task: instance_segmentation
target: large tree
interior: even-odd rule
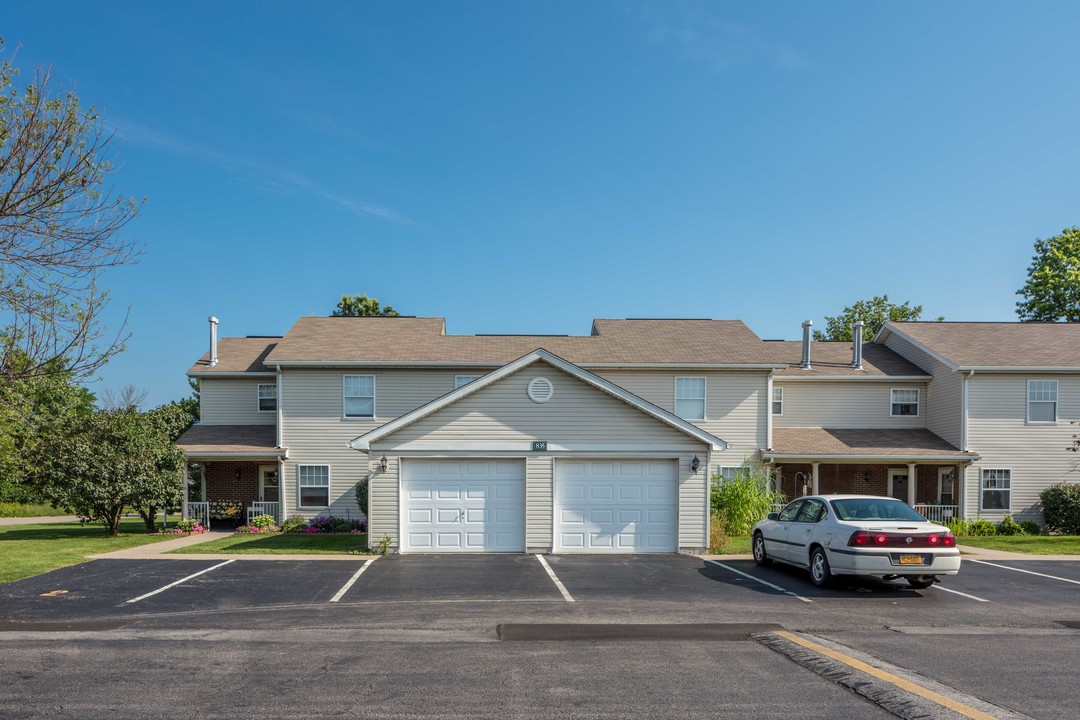
[[[108,534],[117,536],[124,507],[147,508],[179,503],[182,490],[184,456],[166,430],[171,421],[131,410],[100,411],[78,419],[67,434],[48,438],[44,491],[55,506],[69,508],[85,521],[98,521],[103,523]]]
[[[825,332],[814,330],[814,339],[820,341],[851,341],[854,322],[861,320],[864,324],[864,337],[868,340],[874,337],[886,321],[898,322],[920,320],[924,306],[912,306],[909,301],[899,304],[891,303],[887,294],[873,297],[869,300],[860,300],[845,308],[841,314],[834,317],[826,316]],[[945,319],[939,316],[938,321]]]
[[[92,373],[124,348],[124,324],[108,332],[102,316],[110,295],[100,285],[104,269],[135,262],[141,248],[122,232],[141,204],[115,191],[110,180],[115,169],[114,138],[94,108],[84,109],[74,91],[56,88],[48,68],[38,68],[29,82],[21,85],[11,56],[0,60],[0,372],[7,380],[59,372],[80,379]]]
[[[1038,238],[1034,245],[1035,251],[1024,287],[1016,292],[1024,298],[1016,304],[1016,311],[1021,321],[1057,322],[1080,322],[1080,228],[1072,227],[1063,230],[1061,234],[1044,240]]]
[[[366,294],[358,295],[343,294],[331,316],[336,317],[364,317],[387,316],[399,316],[398,312],[391,305],[381,306],[376,298],[369,298]]]

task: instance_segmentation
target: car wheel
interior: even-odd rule
[[[910,576],[905,578],[910,586],[915,589],[926,589],[930,587],[935,583],[935,576]]]
[[[767,555],[763,535],[759,532],[753,536],[752,548],[753,556],[756,564],[760,566],[766,566],[771,565],[772,561]]]
[[[824,549],[820,547],[816,547],[811,554],[810,563],[810,571],[811,579],[815,586],[820,587],[826,587],[832,583],[833,576]]]

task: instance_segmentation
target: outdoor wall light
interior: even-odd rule
[[[388,458],[384,455],[380,458],[379,465],[382,472],[386,472],[388,465]]]
[[[241,471],[238,467],[235,472],[235,478],[238,482],[241,478]]]
[[[869,484],[871,481],[871,475],[870,471],[865,471],[863,477],[863,479],[864,483]]]
[[[690,468],[692,473],[696,473],[700,466],[700,462],[699,458],[695,455],[690,464]]]

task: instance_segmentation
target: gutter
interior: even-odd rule
[[[970,463],[980,460],[982,456],[972,453],[961,455],[856,455],[832,454],[792,453],[778,453],[762,451],[763,460],[769,461],[782,460],[811,462],[832,462],[843,463],[848,462],[855,463],[872,461],[877,462],[896,462],[924,464],[931,462],[953,463],[964,462]]]

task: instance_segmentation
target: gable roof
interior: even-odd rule
[[[229,337],[218,340],[218,363],[212,367],[209,364],[209,350],[186,372],[190,376],[207,376],[238,373],[253,374],[261,373],[271,375],[275,374],[275,369],[263,363],[279,341],[279,337]]]
[[[537,362],[545,362],[581,381],[708,445],[714,450],[725,450],[729,445],[719,438],[606,380],[584,370],[542,348],[538,348],[482,377],[356,438],[348,443],[351,448],[366,452],[372,443],[422,419],[517,372]]]
[[[893,333],[936,358],[954,370],[1036,370],[1080,372],[1080,323],[963,322],[887,322],[875,338],[875,343],[882,343]]]
[[[577,365],[649,365],[746,367],[769,369],[779,366],[758,336],[739,320],[595,320],[590,336],[503,335],[447,335],[443,318],[410,318],[300,317],[265,360],[268,365],[410,365],[469,364],[492,367],[508,363],[541,346]]]

